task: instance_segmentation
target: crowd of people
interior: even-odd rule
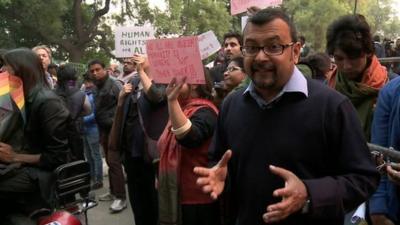
[[[348,215],[364,202],[367,206],[366,219],[371,225],[400,224],[400,199],[397,194],[400,183],[400,165],[394,163],[382,167],[372,160],[367,142],[400,150],[400,120],[399,99],[400,79],[396,73],[397,64],[383,65],[379,62],[380,57],[395,56],[373,35],[364,15],[348,15],[335,19],[328,28],[326,38],[326,52],[313,52],[303,36],[299,36],[291,19],[280,8],[252,9],[243,33],[231,32],[224,35],[222,49],[211,68],[204,67],[205,84],[191,84],[186,82],[185,73],[173,78],[168,85],[154,83],[147,56],[137,55],[122,59],[122,74],[117,68],[107,68],[105,62],[94,58],[87,63],[87,72],[80,75],[72,65],[56,65],[51,63],[51,49],[43,45],[31,49],[19,48],[1,52],[0,101],[2,93],[2,79],[13,79],[22,84],[24,104],[22,108],[15,99],[11,104],[14,110],[0,113],[0,125],[8,128],[0,130],[0,194],[1,216],[5,217],[17,211],[28,216],[36,215],[37,210],[52,207],[51,174],[56,167],[71,161],[83,159],[90,163],[91,185],[92,190],[103,188],[103,156],[109,169],[109,192],[97,197],[101,201],[110,201],[110,213],[118,213],[125,209],[129,199],[136,225],[173,225],[294,224],[348,224]],[[392,52],[400,52],[399,38]]]

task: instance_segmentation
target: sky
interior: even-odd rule
[[[165,1],[163,0],[149,0],[150,6],[158,6],[158,8],[163,9],[167,8],[166,7]]]

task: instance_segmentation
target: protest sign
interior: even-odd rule
[[[201,61],[198,41],[198,37],[194,36],[189,37],[185,37],[166,39],[160,39],[150,40],[146,42],[147,54],[150,65],[150,69],[153,79],[157,83],[169,83],[174,76],[180,79],[185,76],[187,77],[187,83],[194,84],[204,84],[205,82],[203,66]]]
[[[252,6],[256,6],[260,8],[265,8],[271,6],[277,6],[281,4],[282,4],[282,0],[231,0],[231,15],[235,15],[246,11],[247,9],[248,8]]]
[[[199,44],[199,48],[202,61],[203,60],[220,50],[221,46],[217,38],[213,32],[214,31],[208,31],[198,36]]]
[[[242,33],[244,30],[245,26],[247,23],[247,21],[249,17],[248,16],[245,16],[241,17],[241,23]]]
[[[115,54],[117,58],[131,57],[135,54],[146,54],[146,50],[145,46],[146,40],[154,39],[154,34],[155,32],[153,28],[149,27],[117,27],[115,30]]]

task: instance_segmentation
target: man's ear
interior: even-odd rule
[[[293,44],[293,59],[295,64],[297,64],[299,61],[300,57],[301,43],[299,42],[297,42]]]

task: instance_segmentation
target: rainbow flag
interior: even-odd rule
[[[6,72],[2,72],[4,73],[0,73],[0,109],[8,111],[13,111],[13,106],[12,102],[14,102],[16,105],[21,114],[25,122],[25,102],[24,98],[23,85],[22,81],[19,77],[11,75]]]

